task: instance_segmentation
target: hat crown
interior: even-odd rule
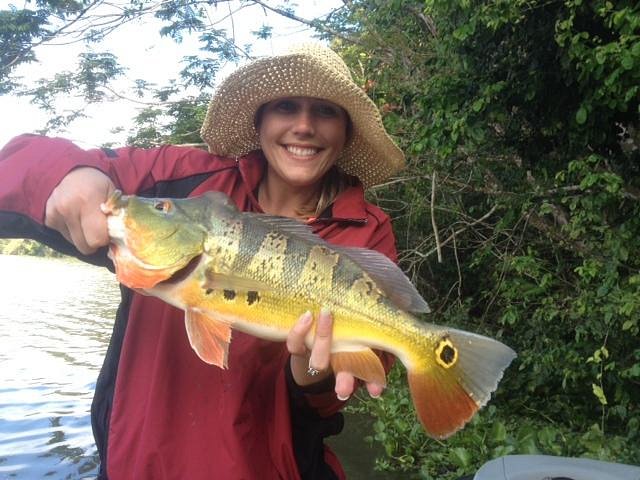
[[[319,63],[333,70],[352,82],[352,76],[350,70],[340,56],[332,50],[318,43],[302,43],[294,46],[282,55],[293,55],[297,54],[309,57],[315,62]]]

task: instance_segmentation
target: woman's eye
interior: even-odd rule
[[[275,110],[279,112],[286,113],[292,113],[296,111],[296,106],[295,102],[287,100],[283,100],[276,103],[274,107]]]
[[[317,114],[323,117],[333,118],[334,117],[338,116],[338,112],[337,108],[331,105],[320,104],[315,107]]]

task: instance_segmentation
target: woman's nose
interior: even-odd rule
[[[294,122],[293,130],[295,134],[302,135],[311,136],[315,133],[314,119],[312,113],[309,109],[301,109],[295,117]]]

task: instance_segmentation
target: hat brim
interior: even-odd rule
[[[345,173],[357,176],[366,188],[378,184],[404,167],[404,156],[385,130],[378,109],[364,91],[350,79],[345,78],[344,74],[308,55],[298,53],[259,59],[237,69],[222,82],[211,100],[200,134],[212,153],[225,156],[240,156],[261,147],[254,123],[255,114],[260,106],[278,98],[293,96],[315,97],[328,100],[340,106],[348,112],[353,126],[351,138],[336,162]]]

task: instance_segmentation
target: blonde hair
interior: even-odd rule
[[[310,217],[319,217],[336,199],[341,193],[354,183],[351,177],[341,171],[335,164],[325,175],[323,181],[319,196],[315,208],[311,207],[298,212],[299,215]]]

